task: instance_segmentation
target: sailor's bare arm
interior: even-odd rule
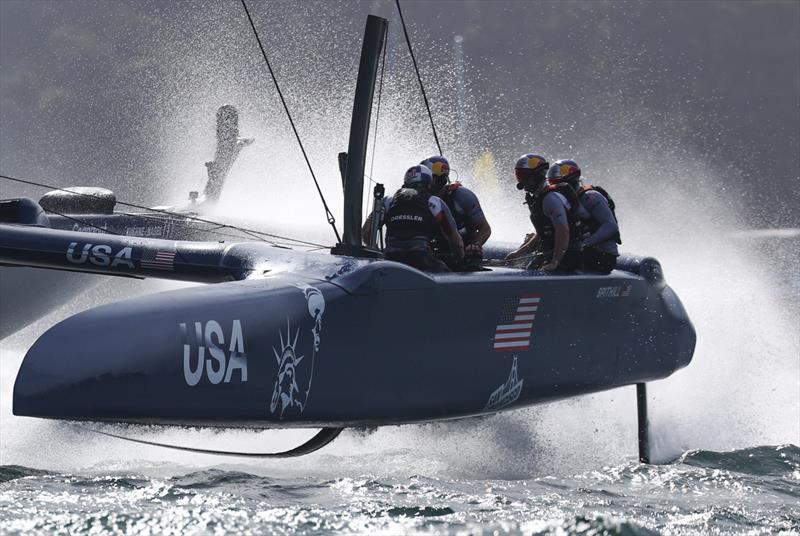
[[[492,230],[487,220],[484,216],[480,216],[471,224],[470,233],[473,234],[474,238],[472,243],[482,246],[488,239],[491,236]]]
[[[569,226],[565,224],[557,224],[555,227],[555,242],[552,260],[541,268],[547,271],[554,270],[557,268],[566,252],[569,242]]]
[[[525,241],[522,246],[516,250],[509,253],[506,257],[507,260],[511,260],[533,253],[538,248],[540,240],[538,236],[534,233],[526,234]]]

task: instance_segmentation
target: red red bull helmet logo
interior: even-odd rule
[[[449,174],[449,165],[444,162],[434,162],[431,168],[433,175],[438,176],[445,175]]]
[[[551,166],[547,173],[548,182],[552,184],[572,179],[580,176],[581,171],[576,162],[569,160],[559,160]]]
[[[424,161],[420,164],[427,166],[431,171],[433,176],[437,177],[444,176],[448,176],[450,171],[449,164],[448,160],[444,157],[440,156],[433,156]]]
[[[548,166],[548,162],[541,156],[534,154],[525,154],[520,157],[515,165],[515,169],[524,169],[537,170],[544,166]]]

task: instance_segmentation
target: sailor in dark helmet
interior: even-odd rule
[[[403,187],[393,195],[385,198],[383,203],[383,220],[378,225],[385,224],[387,228],[385,255],[386,259],[404,263],[421,270],[432,272],[441,272],[450,271],[446,264],[436,259],[431,248],[431,242],[439,233],[447,240],[454,259],[459,262],[464,256],[464,246],[450,211],[444,202],[437,197],[431,195],[432,174],[428,166],[418,165],[408,169],[404,177]],[[372,225],[373,215],[369,216],[362,230],[362,236],[368,236]]]
[[[584,223],[584,235],[581,246],[582,269],[604,273],[609,273],[616,267],[616,260],[619,255],[617,244],[621,244],[619,228],[615,212],[615,205],[613,200],[603,188],[582,182],[580,168],[574,160],[559,160],[553,164],[547,175],[550,184],[566,183],[570,185],[576,193],[578,200],[586,212]]]
[[[491,228],[486,218],[476,195],[458,181],[450,182],[449,177],[450,168],[448,160],[442,156],[432,156],[420,163],[432,170],[431,193],[444,201],[451,213],[465,246],[465,258],[463,263],[455,263],[450,252],[447,241],[440,235],[436,240],[436,256],[443,260],[454,270],[472,270],[479,269],[482,258],[482,247],[491,235]]]
[[[572,271],[581,267],[580,249],[582,234],[582,221],[585,217],[585,212],[578,201],[575,192],[567,183],[549,184],[546,179],[547,163],[543,157],[531,153],[520,156],[515,166],[515,173],[518,189],[524,189],[526,193],[526,202],[530,211],[530,217],[535,229],[535,235],[529,235],[526,243],[517,250],[508,255],[511,259],[537,251],[542,253],[533,259],[527,267],[532,269]]]

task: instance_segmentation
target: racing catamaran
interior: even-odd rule
[[[311,452],[333,440],[343,428],[425,422],[488,414],[633,384],[639,385],[640,457],[647,460],[645,382],[667,377],[691,362],[696,340],[694,328],[676,293],[666,284],[659,262],[649,257],[622,257],[612,274],[558,274],[501,267],[466,273],[430,274],[381,258],[381,252],[362,246],[360,235],[364,166],[374,90],[387,28],[387,20],[369,15],[363,41],[347,157],[344,161],[344,233],[330,254],[283,249],[261,242],[203,242],[109,235],[51,228],[37,202],[25,198],[1,201],[0,264],[46,268],[128,277],[150,277],[208,284],[130,299],[80,312],[49,329],[27,350],[14,387],[13,411],[16,415],[67,420],[201,426],[280,428],[322,428],[316,436],[296,449],[275,453],[218,452],[194,447],[185,450],[266,457],[294,456]],[[439,318],[458,329],[443,331]]]

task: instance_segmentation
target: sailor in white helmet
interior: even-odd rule
[[[446,204],[439,198],[431,195],[432,174],[429,168],[423,165],[417,165],[408,169],[404,177],[403,186],[392,196],[386,197],[383,202],[384,214],[383,220],[376,223],[380,225],[387,225],[385,259],[404,263],[421,270],[432,272],[445,272],[450,270],[444,263],[436,259],[431,248],[431,243],[440,231],[448,242],[454,258],[460,261],[464,256],[464,246],[451,213]],[[362,229],[362,236],[366,240],[372,228],[374,217],[370,214]]]

